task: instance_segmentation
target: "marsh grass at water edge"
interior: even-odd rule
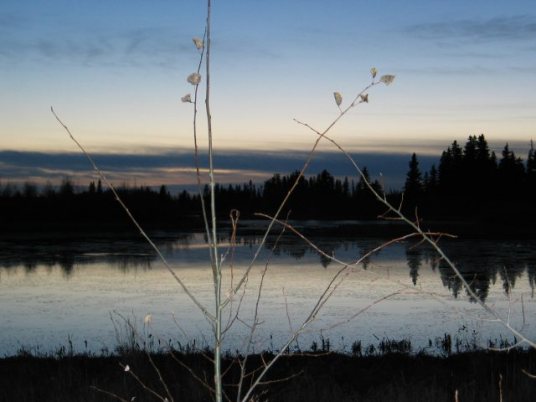
[[[460,401],[486,402],[493,401],[532,402],[536,393],[536,382],[522,372],[536,370],[536,357],[534,351],[513,351],[507,353],[495,353],[487,351],[467,352],[446,357],[392,353],[359,357],[319,351],[285,355],[274,367],[267,380],[286,378],[285,381],[276,382],[260,387],[255,394],[269,400],[283,402],[317,401],[404,402],[453,401],[456,391]],[[133,351],[122,355],[103,357],[78,355],[58,357],[42,357],[20,356],[0,359],[0,401],[89,401],[108,401],[115,400],[97,389],[118,395],[126,400],[154,401],[119,365],[126,364],[141,375],[149,386],[159,389],[159,383],[145,353]],[[174,357],[168,354],[153,354],[152,358],[171,388],[174,398],[191,402],[206,401],[210,396],[175,359],[185,362],[198,374],[208,376],[212,368],[202,353],[176,353]],[[224,368],[231,367],[229,378],[236,378],[238,370],[228,355],[223,360]],[[260,355],[251,356],[251,365],[259,363]],[[273,355],[265,353],[262,358],[269,360]],[[232,387],[226,387],[226,392],[232,395]]]

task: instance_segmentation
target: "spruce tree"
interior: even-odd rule
[[[412,202],[414,203],[421,195],[423,191],[423,185],[422,176],[419,167],[419,163],[417,157],[414,152],[409,163],[409,169],[407,174],[404,188],[404,192],[406,200],[411,203]]]

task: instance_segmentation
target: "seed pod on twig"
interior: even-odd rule
[[[384,83],[385,85],[389,85],[394,81],[395,77],[394,75],[384,75],[380,77],[380,82]]]
[[[201,38],[195,37],[192,39],[195,46],[198,50],[200,50],[204,48],[204,42]]]
[[[335,100],[337,106],[340,106],[342,102],[342,95],[338,92],[334,92],[334,96]]]
[[[191,84],[193,85],[197,85],[200,83],[201,79],[201,75],[197,73],[192,73],[187,77],[187,81]]]

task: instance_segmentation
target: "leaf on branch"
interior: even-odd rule
[[[368,100],[368,96],[370,95],[366,94],[361,94],[360,97],[361,101],[365,103],[366,103],[370,102]]]
[[[384,75],[380,77],[380,82],[384,83],[385,85],[389,85],[394,81],[395,77],[394,75]]]
[[[187,77],[187,81],[191,84],[193,85],[197,85],[200,83],[201,79],[201,75],[197,73],[192,73]]]
[[[375,78],[378,72],[376,68],[374,67],[372,67],[370,71],[371,75],[373,79]]]
[[[191,94],[186,94],[185,96],[181,97],[181,101],[185,103],[192,103]]]
[[[334,92],[334,96],[335,100],[337,106],[340,106],[342,102],[342,95],[338,92]]]
[[[195,37],[192,39],[195,46],[198,50],[200,50],[204,48],[204,43],[203,39],[202,39],[198,37]]]

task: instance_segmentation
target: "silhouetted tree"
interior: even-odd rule
[[[59,193],[60,197],[65,198],[69,198],[73,196],[74,194],[74,188],[73,184],[70,179],[66,178],[64,179],[63,179],[61,184],[60,186]]]
[[[536,151],[534,147],[533,141],[531,139],[531,145],[528,154],[526,165],[526,170],[527,184],[526,182],[527,189],[527,193],[533,201],[536,197]]]
[[[96,192],[96,186],[94,181],[92,181],[89,183],[88,190],[89,194],[95,194]]]
[[[33,198],[37,197],[38,194],[37,187],[35,184],[29,182],[25,182],[23,188],[23,194],[22,192],[23,197],[28,198]]]
[[[52,199],[56,196],[56,192],[54,187],[50,181],[47,181],[47,182],[43,188],[42,190],[42,194],[45,199]]]
[[[522,160],[516,157],[515,153],[509,149],[509,146],[507,142],[502,152],[502,156],[498,166],[499,190],[502,195],[509,198],[514,197],[519,197],[522,191],[525,172],[524,166]]]
[[[421,173],[419,167],[419,163],[417,157],[414,152],[409,163],[409,169],[407,173],[404,188],[404,196],[408,206],[412,208],[414,207],[421,196],[423,192],[423,182]]]
[[[429,194],[433,195],[437,192],[438,184],[438,173],[435,164],[432,164],[429,174],[427,171],[425,174],[424,183],[423,181],[424,187],[424,191]]]
[[[453,195],[461,193],[459,180],[462,170],[462,157],[463,153],[456,140],[451,145],[447,150],[443,152],[440,159],[440,163],[438,168],[439,186],[442,193],[445,194]]]

